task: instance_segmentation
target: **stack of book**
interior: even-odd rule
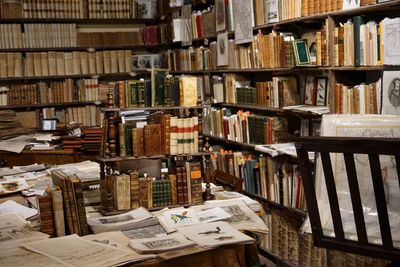
[[[179,118],[168,114],[161,114],[149,116],[148,122],[128,121],[119,124],[117,133],[118,139],[118,144],[117,155],[122,157],[131,156],[137,157],[146,156],[174,155],[185,154],[198,153],[199,147],[198,117]],[[103,142],[103,148],[102,155],[105,155],[105,145]]]
[[[81,180],[75,175],[67,175],[60,171],[54,170],[51,174],[53,183],[56,187],[49,190],[47,195],[38,197],[39,216],[41,220],[41,228],[52,236],[63,236],[69,234],[87,235],[89,232],[88,228]]]
[[[4,140],[7,139],[26,134],[30,134],[34,131],[31,130],[33,129],[25,128],[26,126],[20,122],[18,115],[19,114],[14,111],[10,110],[1,110],[0,113],[0,140]]]

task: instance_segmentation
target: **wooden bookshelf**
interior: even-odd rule
[[[215,141],[225,143],[223,144],[231,145],[245,149],[254,150],[255,150],[255,145],[251,144],[247,144],[235,141],[228,140],[224,138],[214,136],[206,134],[203,134],[204,137],[208,137],[211,141]]]

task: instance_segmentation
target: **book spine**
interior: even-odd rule
[[[55,235],[54,219],[53,215],[52,198],[50,192],[48,195],[38,196],[36,198],[38,205],[40,228],[41,232],[48,234],[52,237],[56,236]]]
[[[78,217],[80,233],[81,236],[88,235],[89,231],[87,221],[85,206],[83,193],[81,180],[77,177],[75,175],[72,181],[72,182],[77,209],[78,213],[77,212]]]
[[[65,225],[64,214],[63,201],[63,197],[62,190],[57,188],[54,188],[51,193],[52,199],[53,213],[55,228],[55,232],[57,237],[65,236]]]

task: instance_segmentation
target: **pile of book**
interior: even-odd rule
[[[7,110],[1,110],[0,113],[0,140],[3,140],[15,137],[26,134],[30,134],[33,133],[33,129],[26,128],[20,123],[18,119],[17,114],[15,111]]]

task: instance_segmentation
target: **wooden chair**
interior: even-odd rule
[[[365,255],[371,257],[387,259],[398,262],[400,259],[400,250],[393,247],[392,237],[382,177],[379,155],[393,155],[395,159],[397,172],[397,176],[400,177],[400,139],[378,138],[359,138],[325,137],[306,137],[296,139],[296,146],[303,182],[304,191],[311,225],[314,244],[321,247]],[[380,245],[371,244],[368,241],[357,176],[354,158],[354,154],[364,154],[368,155],[373,187],[376,200],[376,207],[378,215],[382,244]],[[345,238],[333,173],[330,153],[342,153],[346,170],[358,241],[349,240]],[[325,236],[321,225],[320,214],[318,208],[312,167],[307,152],[319,152],[322,163],[330,206],[335,237]]]
[[[242,192],[243,190],[242,183],[243,185],[243,178],[233,176],[229,174],[219,170],[215,170],[214,172],[212,181],[219,185],[221,185],[231,191],[233,191]]]

